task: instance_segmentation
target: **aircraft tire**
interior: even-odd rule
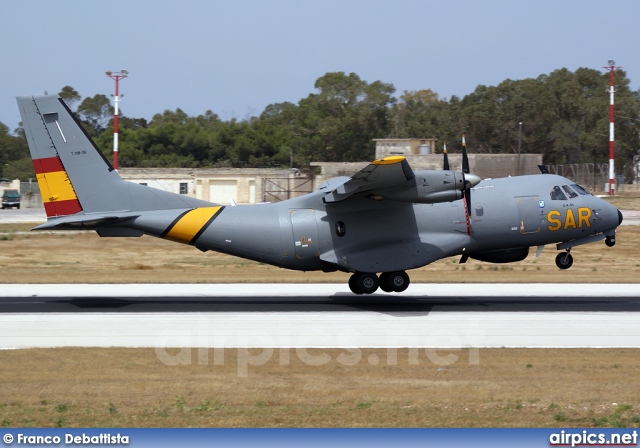
[[[393,290],[390,286],[390,279],[389,277],[390,273],[381,273],[379,277],[379,286],[382,291],[387,292],[393,292]]]
[[[410,280],[408,274],[404,271],[396,271],[394,272],[388,273],[388,286],[392,291],[397,292],[402,292],[406,290],[410,284]]]
[[[369,294],[373,293],[378,289],[379,283],[378,278],[375,273],[356,273],[350,278],[349,285],[352,291],[356,294]]]
[[[556,265],[561,269],[567,269],[571,267],[573,263],[573,258],[570,253],[559,253],[556,257]]]
[[[616,242],[615,236],[609,236],[611,237],[607,237],[606,236],[605,243],[608,247],[612,247],[615,246]]]
[[[350,290],[355,294],[360,295],[364,293],[358,288],[358,287],[356,283],[357,279],[358,273],[354,273],[354,274],[350,276],[348,283]]]

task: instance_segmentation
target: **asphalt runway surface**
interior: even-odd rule
[[[403,294],[375,294],[368,296],[357,296],[349,292],[346,285],[316,284],[296,285],[284,284],[240,285],[5,285],[0,296],[0,348],[53,347],[71,346],[90,347],[331,347],[389,348],[394,347],[640,347],[640,286],[633,284],[558,285],[554,284],[414,284]]]

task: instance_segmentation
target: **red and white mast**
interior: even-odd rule
[[[610,86],[609,90],[610,96],[610,106],[609,110],[610,122],[609,155],[609,195],[614,195],[615,184],[614,173],[615,175],[614,162],[614,100],[615,86],[614,84],[615,70],[621,68],[616,66],[614,60],[608,60],[609,66],[602,67],[610,71]]]
[[[127,77],[129,72],[126,70],[122,70],[118,72],[107,71],[106,74],[109,77],[115,80],[114,113],[114,134],[113,157],[113,165],[114,169],[118,170],[118,118],[119,110],[118,106],[119,102],[119,81]]]

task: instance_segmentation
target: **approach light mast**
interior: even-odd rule
[[[113,166],[116,171],[118,168],[118,118],[119,110],[118,106],[119,102],[119,81],[127,77],[129,72],[126,70],[121,70],[117,72],[106,71],[106,75],[111,78],[115,80],[114,111],[114,133],[113,156]]]
[[[615,70],[623,67],[615,66],[615,61],[609,59],[608,66],[602,67],[610,71],[610,87],[608,91],[610,94],[610,105],[609,109],[610,123],[609,154],[609,178],[608,191],[609,195],[614,195],[615,183],[614,174],[615,176],[614,161],[614,99],[615,87],[614,82],[615,74]]]

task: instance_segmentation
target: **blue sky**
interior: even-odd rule
[[[180,107],[191,116],[201,114],[210,109],[226,120],[260,114],[268,104],[288,101],[296,103],[314,91],[315,80],[329,71],[354,72],[369,83],[378,80],[395,85],[397,96],[405,90],[432,89],[442,97],[465,96],[480,84],[495,85],[506,79],[527,79],[565,67],[573,71],[581,66],[600,70],[610,58],[626,70],[634,89],[640,89],[639,27],[640,1],[631,0],[475,0],[392,0],[224,0],[83,1],[5,0],[0,11],[0,37],[2,44],[2,76],[0,84],[0,121],[14,129],[20,120],[14,96],[45,92],[56,93],[65,85],[72,85],[83,97],[114,92],[114,82],[103,73],[107,70],[129,70],[129,77],[121,82],[122,110],[125,115],[150,119],[153,114]]]

